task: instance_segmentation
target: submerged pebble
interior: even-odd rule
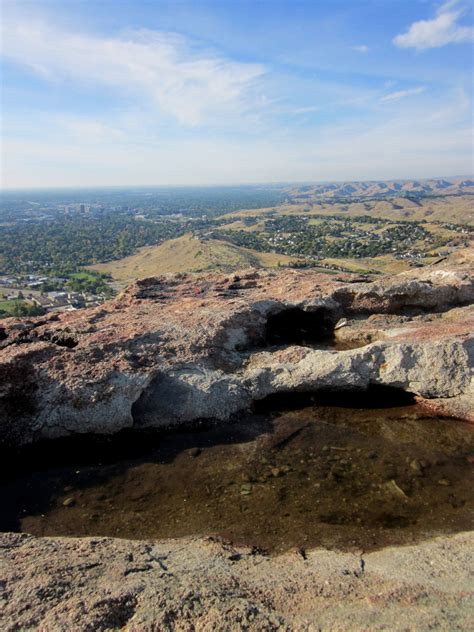
[[[89,438],[86,448],[80,449],[76,438],[46,445],[47,453],[38,454],[38,465],[0,483],[4,509],[0,521],[0,528],[42,535],[110,536],[141,539],[217,534],[231,541],[276,551],[304,545],[354,550],[406,543],[441,533],[472,528],[473,468],[465,456],[474,450],[474,429],[467,424],[439,418],[428,418],[413,405],[397,409],[357,409],[311,406],[301,410],[244,417],[239,424],[143,435],[124,435],[101,445],[99,439]]]

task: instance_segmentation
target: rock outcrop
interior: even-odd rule
[[[474,421],[473,361],[474,357],[474,284],[471,258],[443,267],[439,265],[377,280],[347,275],[332,277],[308,271],[249,271],[236,275],[178,275],[141,280],[118,297],[98,308],[25,320],[7,319],[0,324],[0,438],[5,446],[79,433],[113,433],[127,427],[155,427],[182,424],[204,418],[224,421],[278,393],[366,391],[376,385],[410,392],[431,413]],[[26,534],[0,533],[0,626],[2,630],[197,630],[357,630],[410,629],[465,630],[471,627],[473,613],[472,568],[473,534],[460,533],[404,547],[348,553],[323,550],[293,550],[271,558],[258,549],[238,548],[212,537],[160,541],[131,541],[108,538],[37,538]]]
[[[346,275],[334,277],[309,271],[248,271],[235,276],[211,275],[176,275],[142,280],[99,308],[23,320],[6,319],[0,327],[0,436],[8,443],[25,443],[40,439],[87,432],[112,433],[126,427],[162,426],[190,422],[203,418],[226,420],[272,393],[329,390],[364,390],[373,385],[386,385],[411,392],[433,410],[474,422],[472,375],[474,352],[474,283],[470,261],[446,268],[436,266],[375,280]],[[348,324],[335,329],[342,317]]]
[[[7,534],[0,537],[1,559],[0,626],[6,632],[21,630],[63,631],[76,630],[116,630],[150,632],[158,630],[195,631],[227,630],[238,631],[387,630],[471,630],[474,605],[472,579],[474,540],[473,534],[462,533],[454,536],[439,538],[417,545],[370,552],[341,553],[323,550],[294,551],[272,558],[259,551],[234,547],[211,538],[137,542],[103,538],[35,538],[27,535]]]

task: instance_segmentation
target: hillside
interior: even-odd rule
[[[187,272],[200,272],[212,270],[219,270],[224,271],[252,267],[256,268],[269,267],[275,267],[279,264],[284,265],[297,260],[296,258],[277,254],[259,252],[237,246],[228,242],[214,239],[199,239],[188,234],[178,238],[166,241],[160,245],[141,248],[136,254],[116,261],[90,266],[90,268],[103,273],[111,274],[114,281],[120,284],[126,284],[136,279],[168,273]]]
[[[256,210],[252,209],[229,213],[223,217],[240,219],[252,217],[264,218],[269,215],[300,215],[298,214],[325,216],[343,215],[347,217],[369,216],[386,219],[392,221],[415,221],[448,222],[452,223],[474,225],[474,198],[473,194],[449,195],[442,195],[412,198],[400,196],[388,196],[383,199],[356,199],[350,198],[343,200],[337,197],[333,199],[317,194],[310,193],[303,195],[294,195],[288,202],[277,207]]]
[[[333,182],[313,184],[291,188],[289,192],[292,197],[306,198],[311,197],[346,199],[367,198],[375,196],[389,196],[400,195],[429,196],[469,194],[474,194],[474,180],[470,177],[450,177],[416,180],[404,180]]]

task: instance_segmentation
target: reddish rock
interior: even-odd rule
[[[18,443],[79,432],[113,432],[129,426],[159,426],[188,422],[205,416],[225,420],[271,393],[296,390],[341,389],[366,389],[371,384],[384,384],[408,390],[429,401],[442,399],[445,412],[469,419],[472,410],[471,379],[474,325],[472,268],[469,262],[445,269],[436,266],[373,281],[361,281],[347,274],[335,278],[308,270],[252,271],[230,276],[180,274],[142,280],[99,308],[26,320],[4,319],[0,344],[0,434],[4,441]],[[338,346],[329,344],[333,327],[342,316],[349,323],[336,331]],[[461,396],[464,407],[452,404]]]

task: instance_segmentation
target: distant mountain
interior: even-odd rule
[[[474,179],[457,177],[459,178],[440,178],[420,180],[375,181],[353,182],[325,183],[290,188],[289,193],[292,199],[306,200],[310,198],[343,199],[354,199],[380,197],[390,197],[394,195],[408,196],[451,195],[474,194]]]

